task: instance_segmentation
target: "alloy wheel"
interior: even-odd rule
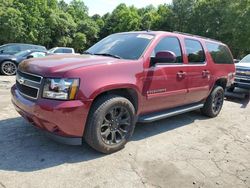
[[[121,106],[117,106],[112,108],[105,114],[101,126],[101,131],[100,131],[102,139],[105,143],[109,145],[113,145],[118,144],[124,140],[129,133],[129,128],[132,122],[130,115],[128,111],[125,107]]]
[[[215,94],[213,101],[212,106],[214,113],[218,113],[221,109],[223,104],[223,96],[224,98],[223,92],[219,91]]]
[[[3,62],[1,67],[2,71],[3,74],[11,76],[9,75],[15,75],[17,70],[17,66],[14,62],[6,61],[7,62]]]

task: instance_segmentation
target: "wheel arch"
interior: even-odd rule
[[[215,82],[214,86],[220,86],[225,90],[227,86],[227,82],[228,82],[227,78],[218,78]]]
[[[140,105],[140,101],[139,97],[138,92],[135,88],[129,87],[118,87],[114,89],[103,89],[97,93],[92,97],[93,99],[93,103],[92,101],[91,108],[92,106],[98,98],[99,98],[106,95],[117,95],[125,98],[129,100],[133,105],[137,114]]]

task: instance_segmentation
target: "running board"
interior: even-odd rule
[[[163,111],[150,114],[141,116],[138,118],[138,122],[145,123],[149,123],[163,119],[174,116],[188,112],[192,111],[197,110],[203,107],[205,105],[202,103],[195,104],[189,105],[187,105],[182,107],[178,107],[173,109]]]

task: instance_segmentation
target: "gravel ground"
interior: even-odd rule
[[[57,143],[47,138],[23,120],[15,111],[10,101],[10,88],[16,78],[0,76],[0,188],[19,187],[45,188],[70,187],[139,187],[208,187],[231,187],[250,187],[250,111],[249,96],[244,96],[243,91],[238,90],[237,99],[232,96],[227,98],[220,116],[214,119],[210,119],[203,116],[198,112],[192,112],[149,124],[138,124],[132,139],[122,151],[109,155],[100,154],[90,148],[85,144],[81,146],[68,146]]]

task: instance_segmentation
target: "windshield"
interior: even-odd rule
[[[248,55],[241,60],[240,63],[250,63],[250,54]]]
[[[105,38],[87,50],[85,53],[87,53],[99,55],[109,55],[115,57],[119,57],[123,59],[136,60],[140,58],[147,47],[151,41],[154,37],[154,35],[147,34],[129,33],[127,34],[117,34],[111,35]]]
[[[54,47],[56,48],[53,48],[49,50],[48,49],[48,53],[52,53],[58,48]]]
[[[21,57],[28,55],[26,54],[30,53],[30,50],[25,50],[27,51],[22,51],[15,54],[13,55],[18,56],[23,56]]]

